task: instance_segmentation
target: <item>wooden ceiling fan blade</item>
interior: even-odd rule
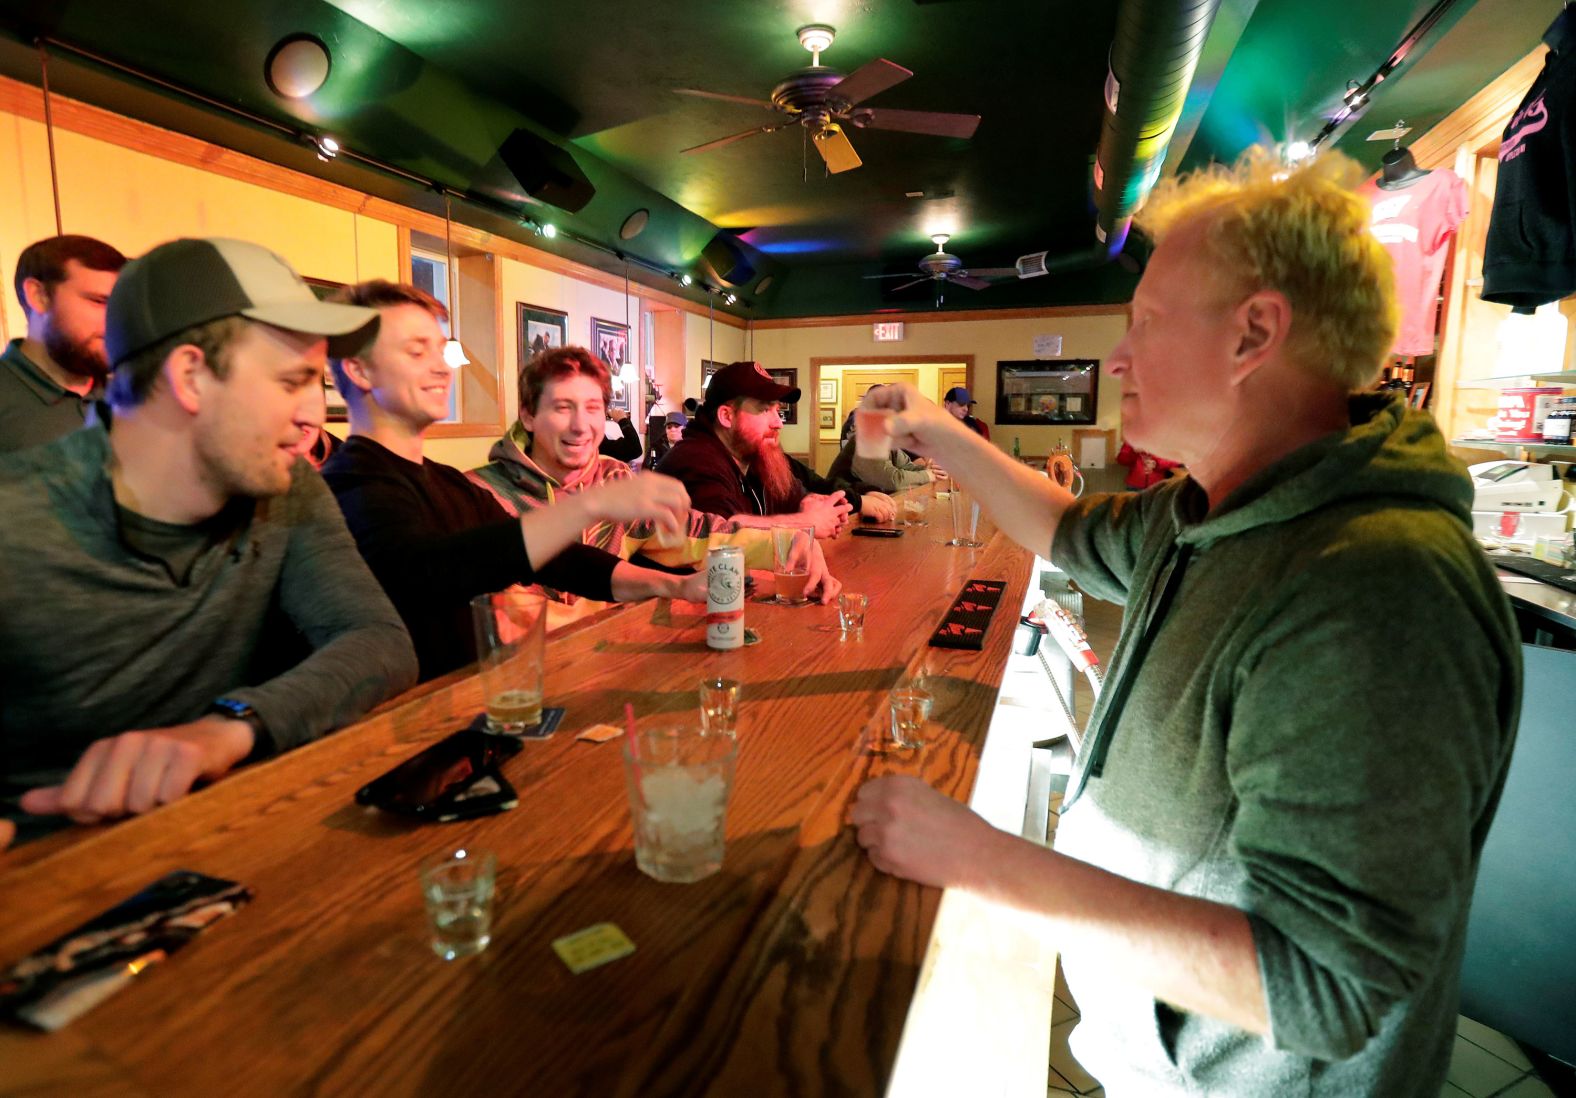
[[[774,109],[772,104],[767,101],[753,98],[730,95],[689,88],[674,88],[673,92],[681,95],[759,107],[768,110]]]
[[[908,273],[900,273],[896,274],[891,274],[869,275],[861,276],[865,279],[882,279],[905,278],[913,278],[914,276]]]
[[[947,280],[951,282],[975,290],[981,290],[989,287],[991,283],[983,279],[966,274],[954,273]]]
[[[923,276],[899,286],[892,287],[890,291],[895,292],[904,290],[931,280],[928,276]]]
[[[883,59],[876,59],[862,66],[828,89],[827,96],[842,100],[851,105],[857,104],[912,77],[914,73],[901,66]]]
[[[758,127],[681,150],[683,154],[699,153],[713,150],[756,135],[775,131],[788,123],[770,124]]]
[[[846,135],[839,127],[830,126],[813,136],[813,142],[818,152],[825,162],[830,173],[836,174],[860,167],[862,162]]]
[[[866,108],[860,112],[865,128],[960,138],[972,138],[981,120],[980,115],[876,108]]]
[[[996,268],[970,268],[962,273],[975,278],[984,279],[1018,277],[1018,271],[1016,267],[1000,267]]]

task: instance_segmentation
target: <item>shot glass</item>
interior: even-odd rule
[[[443,960],[452,960],[482,952],[489,944],[496,876],[496,857],[491,851],[460,849],[422,866],[420,873],[420,883],[428,917],[431,948]]]
[[[704,734],[698,726],[683,726],[649,729],[624,737],[623,756],[634,834],[636,863],[641,872],[661,882],[691,884],[719,872],[724,859],[726,807],[733,781],[738,742],[731,737]]]
[[[895,747],[905,749],[921,748],[929,742],[928,724],[933,702],[932,695],[926,691],[915,687],[897,689],[890,695],[889,704],[891,738]]]
[[[873,409],[861,407],[855,411],[856,454],[860,458],[878,460],[888,457],[892,449],[891,423],[894,413],[888,409]]]
[[[546,601],[542,593],[513,588],[505,591],[476,597],[471,603],[488,729],[493,733],[519,735],[542,721],[546,624]]]
[[[861,593],[841,592],[838,597],[838,617],[843,640],[862,638],[868,605],[868,596]]]
[[[722,735],[737,738],[737,705],[741,687],[737,681],[720,677],[708,677],[701,680],[698,688],[702,733],[708,735]]]
[[[925,499],[911,493],[902,497],[900,504],[900,514],[903,526],[920,526],[925,525],[924,517],[925,511]]]

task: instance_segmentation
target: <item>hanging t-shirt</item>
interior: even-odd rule
[[[1448,252],[1448,245],[1467,212],[1467,191],[1461,179],[1449,170],[1435,169],[1403,187],[1384,189],[1369,181],[1361,191],[1372,207],[1371,231],[1391,255],[1402,319],[1393,353],[1412,356],[1434,354],[1436,303]]]

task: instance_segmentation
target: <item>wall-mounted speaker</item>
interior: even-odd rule
[[[568,151],[524,129],[516,129],[498,150],[500,159],[531,197],[572,213],[580,211],[595,195],[595,188]]]
[[[735,237],[726,232],[718,232],[702,251],[702,259],[719,280],[732,285],[744,285],[752,280],[756,273],[754,265],[746,254],[743,247]]]

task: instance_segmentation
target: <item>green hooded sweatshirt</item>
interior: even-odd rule
[[[1072,1052],[1114,1094],[1438,1096],[1452,1049],[1465,927],[1479,856],[1508,767],[1520,699],[1520,649],[1510,607],[1470,530],[1472,487],[1431,419],[1390,397],[1358,396],[1351,399],[1351,427],[1306,445],[1252,477],[1210,513],[1205,491],[1185,477],[1136,494],[1084,498],[1060,521],[1051,557],[1092,595],[1127,605],[1126,620],[1074,772],[1056,841],[1057,850],[1137,881],[1238,907],[1250,918],[1272,1034],[1268,1038],[1159,1002],[1072,955],[1062,959],[1081,1012]]]

